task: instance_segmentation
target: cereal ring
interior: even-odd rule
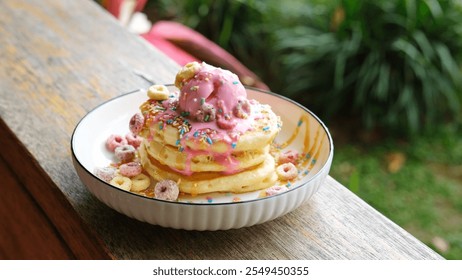
[[[199,63],[194,61],[194,62],[187,63],[177,74],[175,78],[175,86],[180,89],[185,84],[183,83],[193,77],[198,72],[201,67]]]
[[[202,109],[198,109],[195,113],[194,115],[197,121],[202,122],[204,121],[205,114],[203,110]]]
[[[239,100],[235,107],[234,108],[233,112],[235,116],[239,118],[245,119],[249,116],[247,115],[250,114],[251,108],[250,104],[248,100],[244,99],[245,100]]]
[[[119,135],[113,135],[110,135],[106,141],[106,147],[109,151],[114,152],[117,147],[128,144],[127,143],[127,140],[123,137]]]
[[[281,164],[290,162],[294,164],[295,164],[298,159],[299,155],[297,151],[293,150],[289,150],[279,155],[278,162],[279,163]]]
[[[217,123],[218,127],[224,129],[228,130],[233,128],[236,126],[237,122],[233,119],[226,115],[224,117],[220,115],[219,115],[217,119]]]
[[[129,132],[125,137],[129,145],[133,146],[134,148],[138,148],[141,144],[143,140],[143,138],[142,137],[131,132]]]
[[[290,163],[285,163],[280,165],[276,168],[276,172],[278,176],[281,180],[290,180],[296,178],[298,175],[298,171],[294,164],[289,162]]]
[[[270,196],[285,192],[286,191],[289,189],[285,186],[274,186],[265,190],[265,192],[266,196]]]
[[[144,118],[142,114],[141,113],[137,113],[131,117],[129,124],[129,128],[131,132],[135,135],[138,135],[141,131],[143,127],[144,123]]]
[[[110,182],[110,184],[118,188],[128,191],[130,191],[130,190],[132,183],[130,178],[122,176],[115,176]]]
[[[154,189],[155,197],[159,199],[166,200],[174,201],[178,199],[179,193],[179,189],[177,183],[171,180],[163,180],[161,181],[160,181],[156,184]]]
[[[168,99],[170,94],[168,88],[164,85],[153,85],[151,86],[150,86],[147,92],[147,94],[150,99],[157,100],[164,100]]]
[[[123,145],[116,148],[115,149],[115,156],[122,162],[128,162],[134,159],[136,153],[136,149],[131,145]]]
[[[101,179],[102,180],[109,183],[116,175],[116,168],[112,167],[105,167],[101,168],[95,168],[94,173],[94,175]]]
[[[142,191],[146,189],[150,186],[150,178],[144,174],[141,173],[130,179],[132,180],[131,191]]]
[[[138,162],[128,162],[130,163],[125,163],[121,165],[120,164],[119,170],[120,174],[127,177],[133,177],[139,175],[142,171],[142,167],[140,163]]]
[[[216,118],[216,112],[215,108],[212,105],[205,103],[202,106],[201,104],[201,109],[198,110],[195,115],[197,120],[200,122],[207,122],[214,121]]]

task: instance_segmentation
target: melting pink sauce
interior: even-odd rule
[[[240,136],[244,133],[252,129],[252,124],[263,116],[252,109],[247,118],[239,118],[233,115],[233,109],[240,100],[247,100],[247,94],[245,88],[239,81],[236,75],[228,71],[213,67],[204,63],[201,67],[200,71],[191,79],[185,83],[180,92],[178,99],[172,98],[161,103],[166,110],[155,115],[153,124],[160,125],[165,129],[169,119],[172,120],[186,112],[190,117],[181,117],[191,125],[190,130],[182,135],[178,144],[180,150],[187,154],[187,158],[184,171],[169,167],[178,173],[188,176],[194,173],[191,169],[191,162],[194,157],[198,155],[211,155],[215,162],[225,167],[224,175],[229,175],[239,172],[239,162],[231,156],[233,150]],[[216,108],[220,107],[220,111],[216,114],[228,114],[229,118],[237,123],[232,129],[223,129],[218,126],[216,120],[205,122],[196,121],[192,116],[205,103],[209,104]],[[227,144],[227,150],[223,153],[216,153],[211,150],[194,150],[186,146],[186,140],[191,141],[192,138],[195,143],[203,143],[204,141],[210,145],[216,142],[223,142]],[[156,129],[151,129],[147,140],[152,140]],[[252,107],[259,103],[251,99],[250,103]],[[221,106],[217,105],[219,101],[222,102]]]
[[[194,174],[191,170],[191,161],[195,156],[202,155],[211,155],[214,159],[215,162],[225,167],[223,174],[228,175],[233,174],[238,172],[239,162],[231,156],[235,144],[239,139],[240,135],[248,131],[252,130],[252,123],[261,117],[261,115],[253,113],[246,119],[240,119],[235,127],[231,130],[225,130],[217,126],[216,122],[200,122],[189,119],[187,119],[191,126],[190,131],[185,133],[180,139],[179,146],[183,147],[182,153],[183,152],[187,154],[187,159],[185,165],[185,169],[181,170],[170,167],[173,170],[178,173],[188,176]],[[212,143],[217,142],[223,142],[227,144],[227,150],[223,153],[217,153],[210,150],[194,150],[186,146],[186,141],[191,141],[201,144],[205,141],[208,145],[212,144],[206,141],[208,137]],[[162,125],[163,129],[166,129],[167,121],[162,122],[160,121],[168,116],[170,117],[167,119],[173,119],[178,116],[180,116],[180,112],[172,110],[171,103],[163,103],[168,106],[165,111],[157,114],[154,119],[154,125]],[[152,141],[155,131],[152,127],[148,140]],[[203,134],[202,131],[209,131],[209,134]]]
[[[203,63],[198,73],[184,84],[181,90],[179,101],[179,105],[182,111],[188,112],[192,114],[200,109],[204,102],[218,108],[218,102],[220,99],[223,103],[225,113],[231,112],[238,101],[247,99],[247,93],[244,87],[240,82],[237,76],[229,71],[214,67],[207,64]]]

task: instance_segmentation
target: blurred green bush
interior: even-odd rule
[[[388,132],[403,135],[411,135],[432,129],[441,122],[456,121],[461,117],[462,83],[460,66],[462,57],[462,8],[457,1],[445,0],[335,0],[249,1],[227,0],[171,1],[154,1],[157,10],[199,31],[229,51],[261,77],[274,91],[299,101],[325,119],[349,116],[356,118],[361,128],[381,128]]]

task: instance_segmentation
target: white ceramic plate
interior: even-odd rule
[[[282,130],[274,141],[279,144],[289,144],[284,148],[297,150],[306,157],[306,163],[300,179],[291,185],[287,192],[262,198],[259,191],[242,194],[216,193],[192,197],[182,195],[177,202],[165,201],[147,197],[119,189],[99,179],[92,173],[95,168],[107,166],[114,160],[113,155],[107,151],[104,144],[109,135],[114,134],[125,135],[128,131],[129,118],[139,110],[139,105],[147,99],[145,91],[139,90],[122,95],[106,102],[89,112],[77,125],[71,138],[71,148],[75,169],[84,184],[97,198],[110,207],[121,213],[138,220],[165,227],[192,230],[221,230],[251,226],[277,218],[295,209],[316,192],[329,172],[333,156],[333,142],[326,126],[311,112],[299,104],[276,94],[255,89],[247,88],[248,98],[257,100],[262,103],[271,105],[274,112],[281,117],[283,124]]]

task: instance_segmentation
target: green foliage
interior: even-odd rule
[[[275,0],[262,1],[254,0],[203,0],[191,1],[173,0],[174,4],[167,0],[163,0],[164,4],[162,10],[166,10],[166,6],[176,6],[175,19],[198,31],[231,53],[273,87],[281,87],[281,81],[282,83],[279,60],[275,58],[273,23],[274,19],[278,19],[281,12],[280,6],[283,1]]]
[[[449,251],[439,252],[447,259],[462,259],[462,202],[460,198],[462,194],[462,177],[460,171],[462,167],[461,147],[462,143],[462,130],[455,125],[446,125],[437,129],[437,133],[426,135],[408,142],[397,143],[393,141],[386,141],[380,145],[341,145],[336,147],[336,153],[330,174],[376,209],[431,247],[433,247],[432,239],[436,236],[440,236],[449,243]],[[397,152],[402,154],[407,158],[401,168],[395,172],[389,172],[387,166],[387,155]]]
[[[286,76],[287,93],[296,96],[306,92],[304,99],[325,117],[342,113],[360,116],[365,127],[381,126],[394,131],[414,133],[421,131],[424,126],[431,126],[450,118],[455,118],[459,112],[461,101],[461,74],[459,66],[462,52],[462,10],[451,1],[395,0],[391,1],[342,0],[335,9],[325,9],[323,14],[324,22],[308,19],[306,23],[279,31],[278,49],[282,52],[282,63],[286,73],[293,73]]]
[[[194,28],[229,51],[261,77],[274,91],[298,100],[326,120],[332,117],[351,115],[360,119],[362,127],[370,128],[381,127],[400,134],[414,134],[441,122],[455,119],[460,111],[462,95],[460,65],[462,50],[462,11],[455,1],[447,0],[335,0],[327,1],[315,0],[269,1],[216,0],[182,1],[176,0],[170,6],[176,7],[176,19]],[[169,1],[157,1],[168,6]]]

